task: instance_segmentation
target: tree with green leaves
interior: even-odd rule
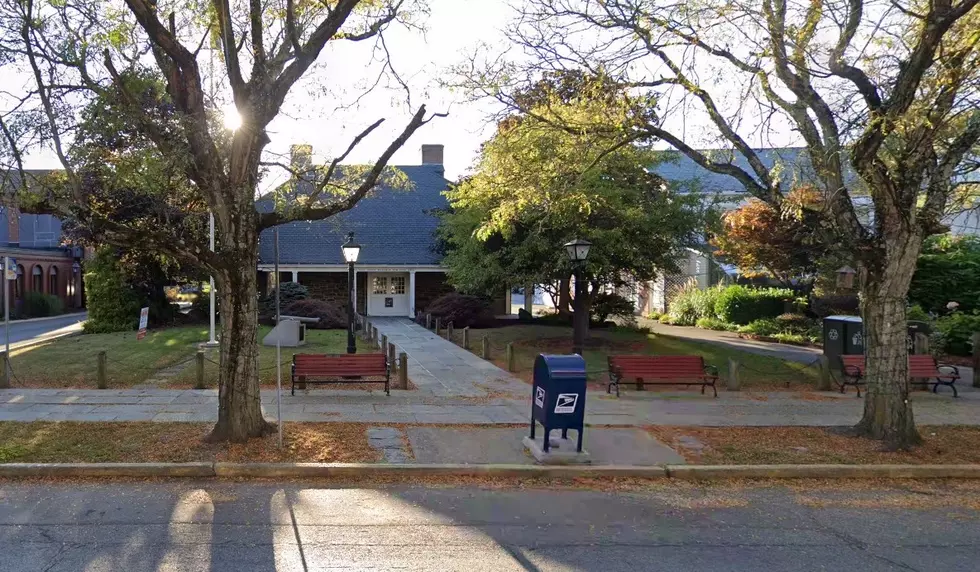
[[[796,4],[780,0],[761,0],[745,3],[711,0],[694,4],[658,3],[645,0],[525,0],[519,3],[510,36],[522,58],[489,58],[486,65],[475,59],[460,68],[461,83],[476,95],[497,99],[513,110],[528,110],[517,95],[544,73],[564,69],[593,71],[608,82],[654,102],[644,123],[617,142],[654,138],[665,142],[708,171],[734,178],[748,193],[778,209],[794,182],[785,165],[770,165],[753,146],[775,134],[793,134],[804,147],[812,183],[823,196],[828,222],[823,241],[840,246],[858,268],[866,346],[868,391],[856,433],[884,441],[889,448],[907,448],[921,441],[910,404],[905,323],[906,297],[924,237],[944,231],[944,215],[978,196],[977,185],[961,176],[977,166],[980,121],[980,0],[937,0],[930,2],[883,0],[820,0]],[[858,193],[869,197],[872,214],[861,212],[853,199]],[[577,124],[548,119],[558,126],[575,131]]]
[[[562,245],[573,238],[585,238],[593,243],[586,266],[590,294],[605,286],[620,286],[651,280],[660,272],[674,270],[679,248],[697,243],[704,219],[699,199],[675,193],[650,169],[658,155],[640,141],[609,150],[608,142],[636,121],[635,112],[645,109],[625,93],[593,88],[590,77],[576,74],[550,76],[521,96],[533,104],[529,113],[510,116],[500,122],[495,136],[483,145],[474,174],[452,188],[448,195],[452,210],[443,216],[442,232],[450,281],[462,291],[488,295],[516,285],[566,283],[573,270]],[[536,118],[537,114],[558,116],[590,126],[588,133],[573,133]]]
[[[387,162],[431,116],[422,105],[373,163],[360,169],[337,167],[384,122],[382,118],[363,129],[328,166],[295,170],[268,154],[269,126],[286,106],[291,92],[334,80],[323,74],[326,56],[339,53],[334,46],[367,42],[386,54],[383,33],[393,25],[411,25],[426,7],[418,0],[331,0],[326,2],[215,0],[201,3],[170,0],[81,1],[0,0],[0,61],[7,69],[26,70],[28,86],[11,105],[19,112],[40,118],[32,130],[10,120],[2,123],[8,167],[21,173],[15,182],[24,206],[70,217],[97,233],[102,242],[123,246],[134,243],[202,269],[215,277],[221,316],[218,418],[211,439],[240,441],[266,433],[271,427],[261,414],[257,365],[257,283],[258,237],[261,230],[297,220],[320,220],[351,208],[391,172]],[[257,210],[255,202],[261,176],[271,168],[285,168],[292,179],[309,181],[309,192],[276,192],[275,209]],[[65,170],[58,176],[33,176],[23,168],[25,154],[40,144],[53,150]],[[235,131],[225,127],[220,110],[230,102],[242,120]],[[215,252],[201,239],[211,211],[217,232]]]

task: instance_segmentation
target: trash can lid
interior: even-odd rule
[[[585,376],[585,361],[581,356],[576,354],[564,355],[553,355],[539,354],[535,362],[535,372],[547,373],[552,378],[563,378],[572,377],[579,378]]]
[[[853,322],[861,322],[862,320],[860,316],[842,315],[825,316],[824,320],[831,320]]]

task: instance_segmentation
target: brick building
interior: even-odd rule
[[[60,297],[67,310],[83,307],[83,292],[80,262],[81,253],[78,249],[62,246],[61,220],[51,215],[22,214],[15,205],[0,206],[0,263],[4,257],[11,257],[17,273],[17,279],[6,282],[11,301],[11,309],[14,313],[27,292],[40,292]]]
[[[449,183],[444,177],[443,145],[422,145],[422,165],[396,166],[412,182],[409,190],[380,188],[363,199],[351,210],[322,221],[299,221],[279,226],[280,282],[293,281],[308,287],[311,297],[345,305],[347,301],[347,266],[342,256],[341,247],[348,232],[355,232],[355,241],[362,247],[356,266],[356,307],[359,314],[374,316],[414,316],[416,311],[423,311],[431,301],[453,289],[446,281],[446,272],[436,247],[437,218],[434,211],[447,208],[448,204],[443,194]],[[267,291],[275,282],[273,229],[266,229],[260,236],[259,282],[261,291]],[[305,145],[294,145],[291,161],[295,167],[310,168],[312,149]],[[504,294],[494,305],[496,313],[507,313],[509,302]],[[257,209],[265,211],[274,208],[270,199],[258,201]]]

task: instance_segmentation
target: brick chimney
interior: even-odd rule
[[[440,144],[424,144],[421,146],[422,160],[422,164],[434,164],[443,165],[444,145]]]
[[[8,246],[15,247],[19,246],[19,220],[20,212],[19,208],[14,200],[7,200],[4,209],[8,224]]]
[[[290,146],[290,166],[295,170],[301,172],[306,172],[312,168],[312,159],[313,149],[312,145],[306,144],[295,144]]]

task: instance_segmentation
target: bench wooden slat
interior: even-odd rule
[[[295,394],[296,384],[381,382],[385,384],[386,394],[390,394],[390,370],[386,354],[294,354],[292,366],[292,394]]]
[[[616,355],[608,357],[610,382],[607,393],[611,391],[611,387],[615,385],[619,396],[619,382],[626,380],[636,380],[638,388],[644,383],[667,385],[702,385],[702,395],[706,386],[711,386],[716,397],[717,393],[715,386],[716,376],[705,371],[705,365],[701,356],[677,355]]]
[[[948,385],[953,391],[954,397],[958,397],[958,393],[954,383],[959,377],[958,371],[955,367],[939,364],[932,355],[924,354],[914,354],[908,356],[908,375],[914,385],[933,385],[933,392],[936,393],[939,385]],[[854,385],[860,397],[860,385],[864,384],[864,378],[866,370],[865,355],[841,355],[840,359],[844,380],[840,385],[840,392],[844,393],[847,385]],[[940,368],[948,368],[953,370],[944,372]]]

